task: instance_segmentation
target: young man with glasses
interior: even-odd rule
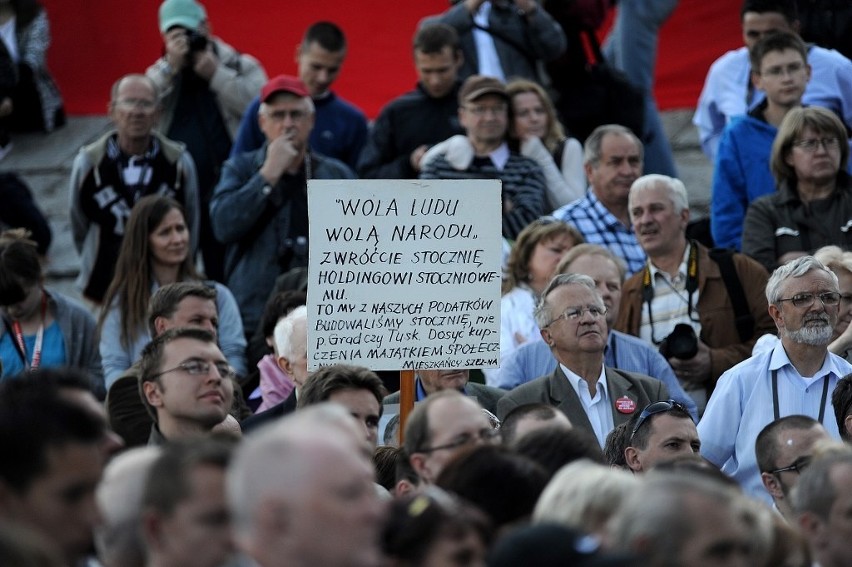
[[[144,75],[132,74],[120,78],[112,87],[109,113],[115,127],[92,144],[82,147],[73,164],[70,186],[70,216],[74,244],[81,257],[80,271],[77,284],[84,298],[100,304],[112,279],[126,223],[136,202],[144,196],[155,194],[171,196],[183,206],[194,252],[197,244],[200,208],[196,170],[193,159],[184,146],[154,131],[160,115],[159,90],[154,82]]]
[[[755,453],[762,482],[767,491],[772,497],[775,507],[792,526],[796,520],[790,500],[791,493],[801,474],[810,463],[814,452],[814,446],[821,441],[831,440],[824,426],[812,418],[804,415],[790,415],[775,420],[762,429],[755,442]]]
[[[693,455],[699,453],[701,445],[695,423],[685,406],[674,400],[663,400],[648,405],[631,423],[630,434],[624,452],[624,458],[627,466],[635,473],[646,472],[661,462],[669,461],[684,455]]]
[[[772,349],[753,356],[722,374],[698,428],[702,444],[702,455],[740,483],[747,494],[770,503],[771,499],[763,484],[755,452],[755,438],[767,424],[782,417],[797,414],[809,416],[822,424],[832,438],[839,438],[838,427],[830,412],[830,396],[841,377],[852,372],[852,364],[827,350],[838,314],[840,299],[837,276],[810,255],[789,262],[774,271],[766,286],[766,298],[769,304],[769,313],[775,322],[781,342]]]
[[[214,335],[206,330],[186,327],[168,330],[153,340],[143,351],[139,387],[144,402],[155,422],[152,428],[149,445],[158,445],[168,441],[206,435],[226,418],[233,402],[235,372],[217,345]]]
[[[666,386],[658,380],[647,376],[603,366],[608,333],[605,317],[607,310],[593,280],[588,276],[576,274],[563,274],[555,277],[543,292],[534,314],[542,335],[559,364],[553,373],[517,387],[498,401],[498,417],[502,418],[516,407],[532,403],[546,403],[557,407],[566,414],[573,426],[595,435],[600,446],[604,446],[607,434],[616,426],[629,420],[634,413],[654,400],[667,399],[669,395]]]

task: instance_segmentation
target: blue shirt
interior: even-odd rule
[[[825,407],[823,424],[830,435],[836,439],[840,438],[831,403],[831,395],[841,377],[852,372],[852,365],[838,356],[828,352],[822,367],[811,377],[802,377],[791,363],[780,341],[772,350],[754,356],[736,365],[721,376],[698,426],[702,455],[740,483],[747,494],[771,504],[772,500],[762,483],[755,455],[755,441],[760,431],[774,420],[772,385],[772,370],[777,371],[779,417],[799,414],[818,419],[821,407]],[[828,399],[822,397],[828,379]]]
[[[628,277],[643,269],[646,261],[646,254],[639,244],[633,231],[632,227],[625,225],[608,210],[595,196],[594,192],[590,190],[585,197],[563,206],[553,212],[553,216],[576,227],[588,243],[597,244],[608,248],[611,252],[625,261],[628,268]]]
[[[65,342],[58,323],[55,319],[44,331],[40,368],[58,367],[66,364]],[[24,371],[25,367],[18,350],[15,346],[11,333],[6,332],[0,340],[0,359],[3,367],[2,378],[6,379]],[[36,334],[24,336],[24,340],[28,362],[31,362],[36,338]]]
[[[641,339],[616,331],[610,331],[608,339],[604,364],[609,367],[643,374],[657,378],[665,384],[672,398],[686,406],[690,414],[697,420],[697,410],[695,402],[686,394],[665,358]],[[508,390],[541,376],[548,375],[555,370],[557,363],[548,346],[540,339],[522,345],[501,361],[501,366],[497,375],[495,386]]]

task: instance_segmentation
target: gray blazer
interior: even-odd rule
[[[469,382],[464,389],[464,393],[470,397],[474,398],[482,407],[492,413],[496,414],[497,410],[498,402],[507,392],[504,390],[477,383]],[[398,391],[386,396],[383,400],[383,404],[396,404],[400,403],[400,394]]]
[[[497,415],[502,421],[513,408],[534,403],[545,403],[556,407],[566,414],[573,425],[594,435],[594,430],[578,396],[562,370],[558,365],[554,372],[517,387],[502,397],[497,405]],[[651,402],[669,399],[668,389],[661,381],[641,374],[606,367],[605,372],[609,395],[613,403],[620,398],[627,397],[636,403],[634,411],[640,411]],[[617,426],[628,421],[634,415],[619,412],[613,407],[614,424]]]

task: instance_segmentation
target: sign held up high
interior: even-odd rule
[[[374,370],[409,370],[427,368],[489,368],[499,366],[501,259],[501,183],[497,180],[310,180],[308,184],[308,205],[310,213],[308,305],[308,368],[340,363],[360,364]]]

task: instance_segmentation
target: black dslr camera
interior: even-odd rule
[[[204,35],[195,30],[189,29],[186,33],[187,40],[190,53],[200,52],[206,50],[208,42],[208,38]]]
[[[685,360],[693,358],[698,353],[698,340],[694,328],[687,324],[681,323],[676,325],[672,332],[660,343],[659,350],[660,354],[667,359],[674,358]]]

